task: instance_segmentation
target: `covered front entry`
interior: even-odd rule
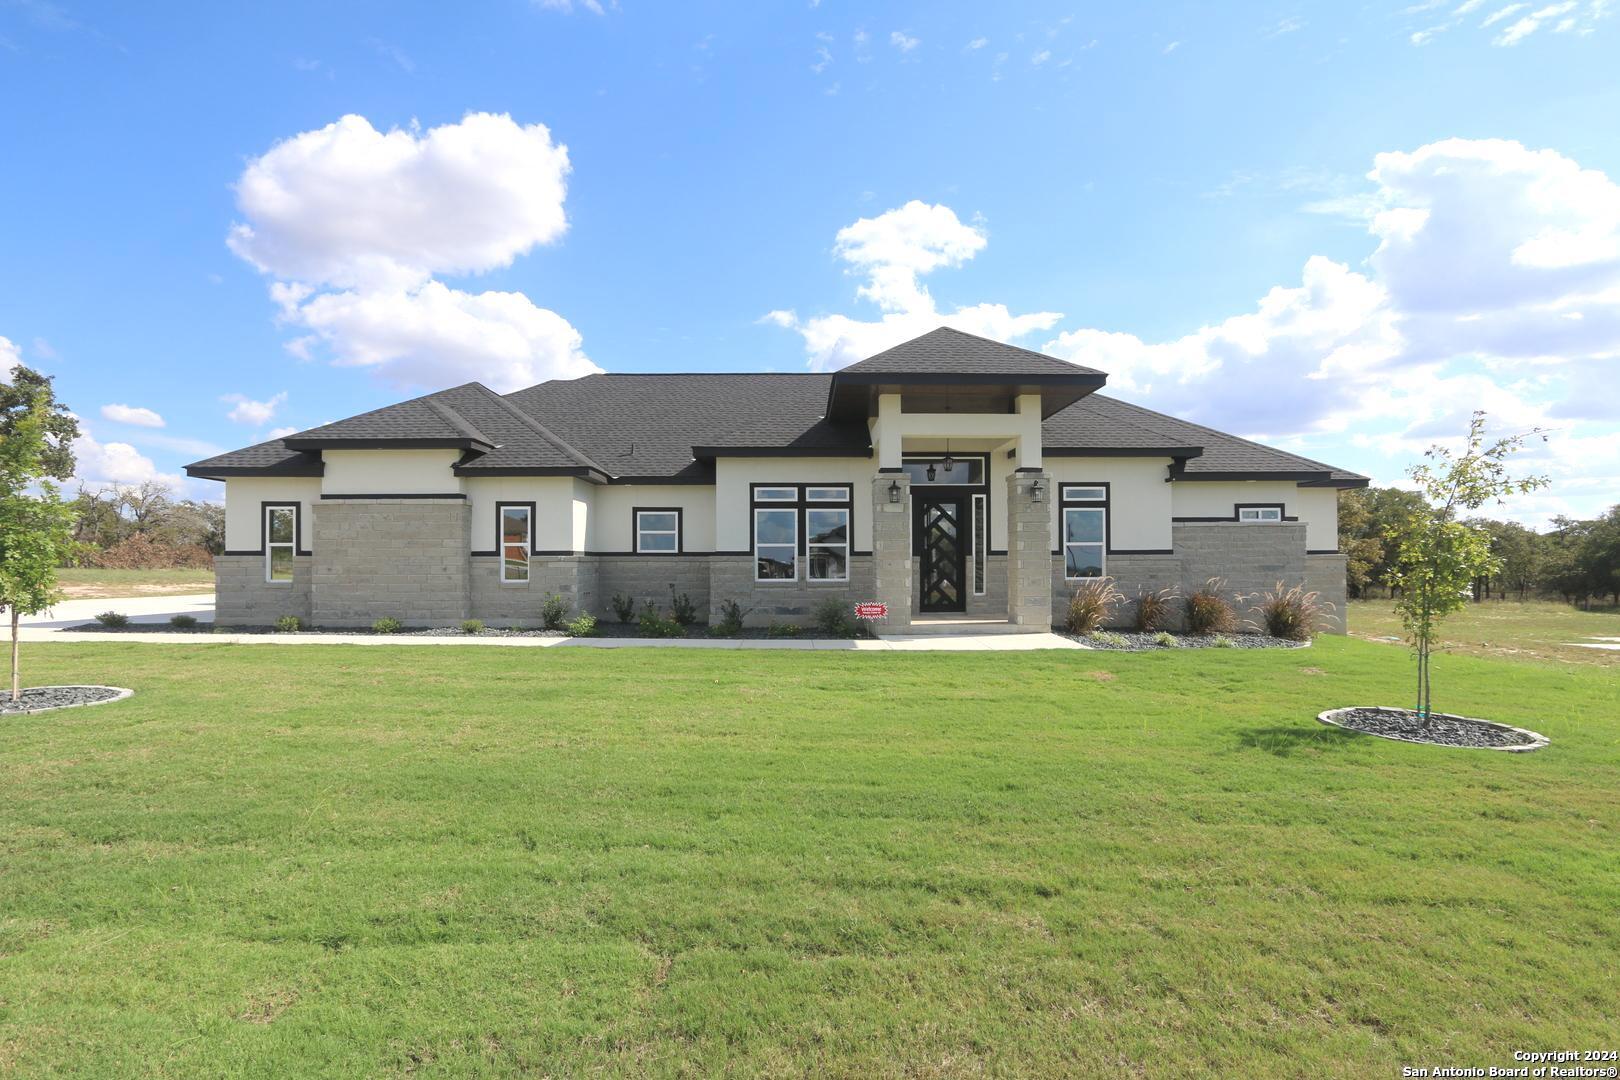
[[[930,492],[914,496],[915,517],[913,534],[917,539],[917,556],[919,571],[919,611],[923,613],[946,612],[964,612],[966,608],[966,527],[968,499],[961,495],[941,495]]]

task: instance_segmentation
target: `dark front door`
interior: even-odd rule
[[[917,517],[915,522],[920,572],[920,612],[965,612],[965,541],[964,509],[967,503],[964,497],[915,496]]]

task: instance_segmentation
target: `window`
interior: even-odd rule
[[[811,502],[827,502],[848,503],[850,499],[850,489],[846,487],[832,487],[810,486],[806,488],[805,500]]]
[[[678,553],[681,548],[680,530],[681,524],[681,510],[673,508],[665,509],[636,509],[635,514],[635,549],[637,553],[660,554]]]
[[[807,576],[810,581],[848,581],[849,525],[850,512],[848,508],[808,508],[806,512]]]
[[[798,502],[798,488],[790,486],[767,486],[754,489],[754,501],[759,502]]]
[[[925,458],[905,458],[901,466],[914,486],[982,486],[985,482],[986,458],[981,455],[953,459],[948,470],[942,456]]]
[[[1106,483],[1061,485],[1062,517],[1062,549],[1067,580],[1104,577],[1108,531],[1107,522],[1109,489]]]
[[[1237,506],[1237,520],[1243,523],[1280,522],[1283,518],[1283,506]]]
[[[505,583],[526,583],[529,579],[529,560],[532,549],[532,525],[533,507],[528,504],[499,504],[498,511],[500,526],[501,558],[501,581]]]
[[[987,494],[974,494],[972,498],[972,549],[973,571],[973,594],[981,596],[986,593],[988,535]]]
[[[756,508],[755,513],[756,581],[793,580],[797,578],[797,525],[798,511],[794,509],[774,509]]]
[[[296,504],[271,504],[264,507],[264,528],[265,580],[269,583],[291,583],[293,579],[294,558],[296,553],[298,532],[298,509]]]

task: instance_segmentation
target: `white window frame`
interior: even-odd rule
[[[274,551],[279,548],[288,548],[289,557],[294,567],[297,554],[300,524],[299,506],[292,504],[270,504],[262,507],[263,518],[262,525],[264,532],[264,567],[265,583],[275,585],[291,585],[294,581],[292,575],[285,579],[277,579],[273,577]],[[286,512],[292,516],[292,539],[288,541],[272,541],[271,516],[278,512]]]
[[[805,508],[805,534],[806,540],[805,567],[806,581],[818,583],[830,583],[845,582],[849,581],[850,533],[852,526],[852,507],[848,505],[810,506]],[[843,514],[843,529],[845,538],[842,543],[819,542],[812,539],[809,524],[809,515],[818,513]],[[814,564],[810,557],[812,552],[817,549],[842,549],[844,573],[837,577],[813,575]],[[824,489],[829,490],[842,490],[847,492],[843,501],[848,502],[847,489]]]
[[[682,515],[678,508],[668,509],[639,509],[635,511],[635,525],[634,548],[636,553],[657,555],[678,554],[682,552],[682,539],[681,535]],[[671,529],[651,529],[642,527],[642,518],[647,515],[662,515],[674,518],[675,527]],[[672,536],[675,545],[671,548],[644,548],[642,542],[643,536]]]
[[[1064,562],[1064,576],[1066,581],[1084,581],[1097,580],[1107,576],[1107,565],[1108,508],[1104,506],[1064,506],[1060,532],[1061,552]],[[1086,541],[1072,542],[1068,541],[1067,517],[1071,513],[1096,513],[1102,515],[1101,539],[1097,541]],[[1070,547],[1090,547],[1096,545],[1099,549],[1099,573],[1095,575],[1070,575],[1068,551]]]
[[[769,485],[756,487],[753,493],[753,501],[758,502],[774,502],[795,503],[799,502],[799,491],[796,485]]]
[[[1276,506],[1245,506],[1237,508],[1237,518],[1240,523],[1250,524],[1257,523],[1280,523],[1283,519],[1283,508]]]
[[[794,506],[762,506],[754,508],[754,549],[753,553],[755,582],[763,584],[783,584],[797,582],[799,578],[799,510]],[[760,550],[762,546],[776,548],[787,546],[792,550],[792,574],[787,578],[759,577]],[[760,515],[766,513],[788,514],[792,522],[792,536],[790,542],[775,542],[762,544],[760,540]],[[798,491],[792,488],[794,497],[791,501],[796,504],[798,500]],[[769,499],[764,501],[789,501]]]
[[[497,558],[500,564],[500,580],[502,584],[516,584],[527,585],[530,580],[530,562],[533,556],[534,516],[534,507],[524,503],[501,503],[498,508]],[[506,537],[505,522],[506,514],[510,511],[523,511],[526,522],[526,534],[522,546],[524,551],[523,564],[523,578],[507,577],[508,561],[507,550],[509,546]]]
[[[988,584],[988,554],[989,540],[988,495],[982,493],[972,495],[971,550],[972,596],[985,596]],[[983,544],[980,536],[981,528],[983,533]]]
[[[1083,485],[1063,485],[1061,493],[1061,501],[1066,503],[1075,502],[1106,502],[1108,498],[1107,489],[1100,485],[1093,484]]]
[[[805,502],[825,502],[847,504],[851,502],[850,488],[846,486],[806,486],[805,491]]]

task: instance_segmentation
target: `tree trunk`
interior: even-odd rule
[[[20,615],[14,604],[11,608],[11,699],[14,703],[20,699],[19,631]]]

